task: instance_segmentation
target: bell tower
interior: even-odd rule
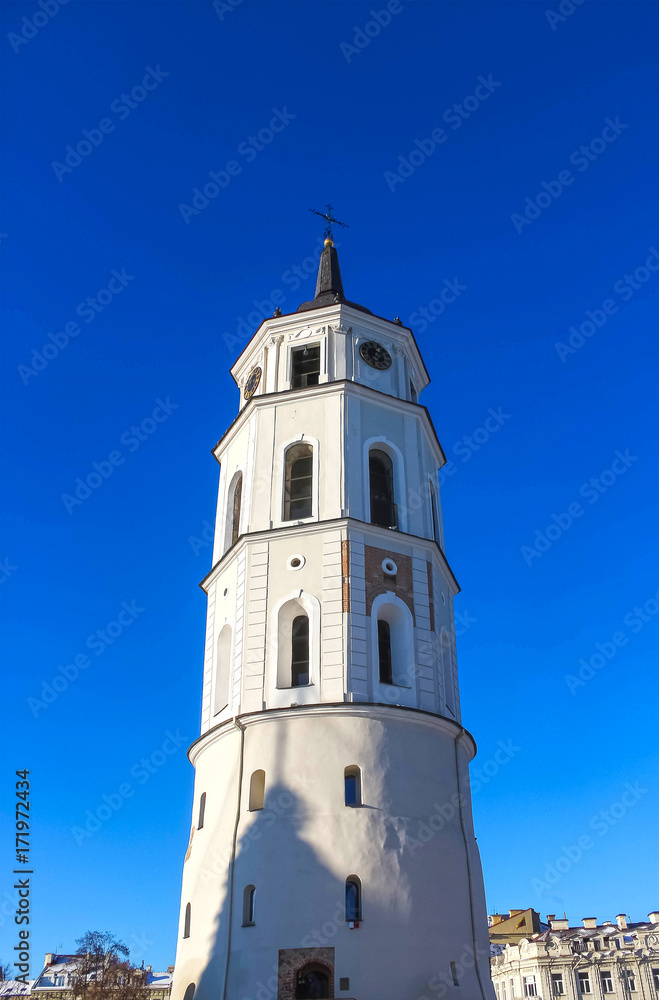
[[[200,737],[188,751],[196,773],[192,828],[185,860],[173,1000],[294,1000],[307,997],[342,997],[360,1000],[430,1000],[448,995],[465,1000],[492,1000],[484,891],[472,821],[468,768],[476,747],[461,721],[453,611],[458,585],[446,558],[437,472],[446,460],[428,412],[418,399],[430,379],[411,330],[345,298],[336,248],[328,235],[320,260],[315,296],[292,313],[264,320],[230,371],[240,391],[239,413],[214,450],[220,471],[212,568],[202,583],[208,602]]]

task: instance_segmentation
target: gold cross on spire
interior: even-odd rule
[[[349,228],[348,225],[340,221],[332,216],[332,206],[328,203],[326,206],[327,211],[324,213],[311,209],[309,211],[319,216],[325,220],[327,224],[324,234],[325,239],[329,240],[333,240],[332,228],[332,224],[341,226],[345,228]]]

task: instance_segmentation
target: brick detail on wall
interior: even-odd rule
[[[407,604],[416,623],[414,603],[412,557],[399,553],[393,554],[386,550],[367,545],[365,545],[365,570],[366,614],[370,616],[375,598],[381,594],[390,591]],[[385,574],[382,568],[383,559],[394,558],[397,568],[396,578]]]
[[[285,949],[279,950],[278,965],[278,985],[277,1000],[295,1000],[298,973],[305,967],[316,968],[329,976],[329,996],[334,997],[334,957],[335,949],[331,947],[313,948]]]
[[[346,540],[342,540],[341,547],[342,583],[342,612],[350,612],[350,565],[349,542]]]

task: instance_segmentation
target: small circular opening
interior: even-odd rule
[[[301,560],[298,558],[293,558],[290,563],[292,568],[298,568],[301,564]]]
[[[294,571],[300,569],[304,566],[306,561],[304,556],[299,554],[295,554],[287,559],[287,568]]]
[[[397,572],[397,567],[395,562],[391,559],[385,559],[382,563],[382,568],[385,574],[391,576],[395,576]]]

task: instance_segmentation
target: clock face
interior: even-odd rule
[[[244,388],[244,399],[247,400],[251,399],[258,387],[262,376],[262,368],[257,366],[251,371]]]
[[[360,356],[367,364],[376,369],[383,370],[388,369],[392,363],[392,358],[388,351],[381,345],[374,341],[368,341],[361,344],[359,350]]]

